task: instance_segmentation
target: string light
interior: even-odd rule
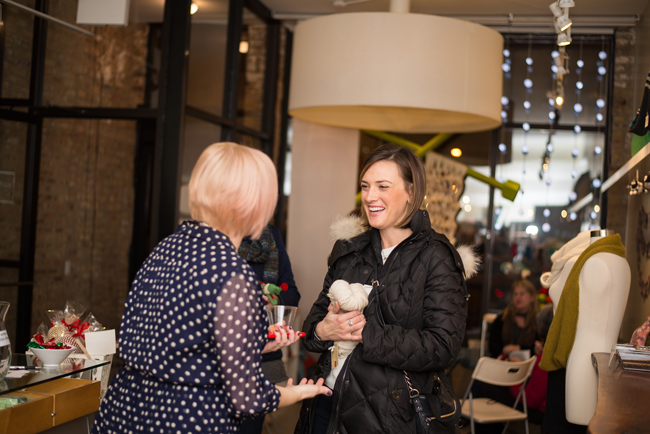
[[[580,39],[579,58],[577,62],[576,75],[577,73],[576,90],[575,92],[576,96],[576,102],[574,105],[574,147],[572,151],[572,165],[571,178],[573,179],[577,178],[576,162],[579,155],[579,149],[577,145],[578,139],[578,135],[581,131],[581,128],[579,124],[579,117],[582,110],[582,105],[580,104],[581,96],[581,91],[583,87],[582,78],[582,67],[584,63],[582,59],[583,55],[583,38]]]

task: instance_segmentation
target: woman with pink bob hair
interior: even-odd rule
[[[274,386],[261,372],[261,353],[274,350],[298,340],[296,331],[286,330],[271,341],[267,340],[268,328],[259,284],[251,267],[238,255],[237,250],[244,236],[259,237],[273,214],[278,192],[277,177],[273,162],[260,151],[233,143],[215,143],[204,150],[194,167],[189,186],[192,221],[186,221],[156,247],[137,274],[126,302],[120,332],[120,351],[124,364],[113,380],[101,404],[92,433],[158,432],[174,433],[238,432],[243,418],[263,414],[320,394],[331,394],[322,379],[316,382],[304,380],[294,387],[289,379],[287,387]]]

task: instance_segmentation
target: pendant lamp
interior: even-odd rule
[[[349,13],[328,15],[303,21],[295,27],[289,105],[289,115],[311,122],[341,127],[410,133],[434,133],[439,132],[462,133],[494,129],[501,124],[502,64],[503,37],[497,32],[484,26],[461,20],[430,15],[408,13],[409,0],[391,0],[391,12]]]

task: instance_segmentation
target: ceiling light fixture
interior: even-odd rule
[[[568,7],[564,7],[560,6],[557,2],[555,2],[548,6],[552,12],[554,16],[554,20],[556,25],[560,30],[560,31],[564,31],[569,28],[572,24],[572,20],[569,18]]]
[[[571,29],[569,28],[564,32],[560,32],[557,37],[557,45],[561,47],[563,47],[571,44],[572,40],[571,35]]]
[[[501,125],[502,68],[503,37],[494,30],[468,21],[425,14],[409,13],[410,0],[391,0],[389,12],[362,12],[325,15],[300,22],[295,27],[289,103],[289,115],[311,122],[339,127],[412,133],[473,132],[493,129]],[[462,39],[448,36],[462,34]]]
[[[195,14],[198,10],[198,5],[196,3],[192,3],[191,5],[190,12],[191,15]]]
[[[457,158],[461,156],[462,154],[462,153],[461,149],[457,148],[452,148],[450,152],[452,156]]]

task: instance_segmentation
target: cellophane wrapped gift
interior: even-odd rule
[[[48,310],[47,315],[50,320],[50,325],[41,324],[28,347],[45,347],[50,348],[64,346],[75,347],[74,355],[84,351],[78,346],[78,340],[85,346],[85,333],[105,329],[92,313],[89,313],[84,322],[80,320],[86,309],[81,303],[71,300],[67,300],[63,310]]]

